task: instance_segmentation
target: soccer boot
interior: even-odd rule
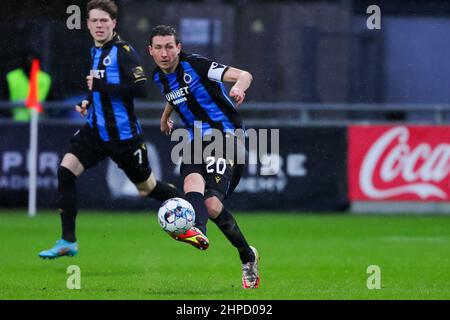
[[[198,249],[202,250],[206,250],[209,246],[209,241],[207,237],[197,228],[193,227],[187,231],[183,234],[177,234],[169,233],[170,236],[176,240],[191,244],[192,245]]]
[[[51,248],[52,249],[41,251],[38,256],[44,259],[53,259],[64,256],[74,256],[76,255],[78,251],[78,247],[77,242],[69,242],[63,239],[61,239],[56,242],[56,245]]]
[[[254,247],[250,246],[255,256],[255,260],[253,262],[249,262],[242,265],[242,282],[243,288],[247,289],[254,288],[259,288],[260,278],[258,270],[259,255],[257,251]]]

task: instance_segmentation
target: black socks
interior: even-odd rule
[[[61,214],[62,232],[62,238],[67,241],[72,242],[76,242],[76,234],[75,236],[77,210],[76,187],[76,181],[77,177],[67,168],[60,166],[58,170],[58,183],[57,206],[62,210]],[[183,198],[183,194],[175,187],[164,182],[158,181],[154,189],[149,195],[149,197],[156,199],[162,202],[168,199],[176,197]]]
[[[72,242],[76,242],[75,229],[75,223],[77,214],[76,191],[76,176],[68,169],[64,167],[60,166],[58,170],[58,188],[57,205],[62,211],[60,215],[61,216],[62,230],[62,238],[67,241]]]
[[[159,181],[157,181],[157,183],[153,191],[147,196],[153,198],[162,202],[171,198],[180,197],[178,198],[183,198],[183,194],[174,186],[165,182]]]
[[[224,207],[219,216],[215,219],[211,219],[219,228],[222,232],[233,245],[235,247],[238,249],[240,258],[243,264],[248,262],[252,262],[255,260],[255,256],[242,233],[239,228],[236,221],[230,212],[229,213]]]
[[[207,209],[204,203],[204,195],[198,192],[187,192],[184,198],[191,203],[195,211],[195,227],[199,228],[206,236],[206,225],[209,217]]]

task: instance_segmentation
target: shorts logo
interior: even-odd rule
[[[217,184],[218,183],[221,181],[222,177],[220,176],[215,176],[215,180]]]
[[[103,59],[103,64],[104,66],[108,66],[111,65],[112,61],[109,55]]]
[[[184,73],[183,79],[186,84],[188,84],[192,82],[192,76],[188,75],[190,74]]]

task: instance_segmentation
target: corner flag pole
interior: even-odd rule
[[[35,59],[32,64],[30,79],[30,86],[29,95],[26,101],[26,107],[31,109],[30,134],[29,161],[29,187],[28,210],[28,215],[33,218],[36,214],[36,205],[37,183],[37,165],[38,143],[38,120],[39,114],[42,110],[42,107],[39,102],[38,97],[38,74],[40,69],[39,60]]]

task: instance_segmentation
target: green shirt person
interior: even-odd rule
[[[24,103],[28,97],[30,85],[30,73],[32,61],[38,58],[37,54],[27,50],[22,56],[22,62],[21,67],[15,69],[7,73],[6,78],[6,82],[9,95],[9,101],[13,103]],[[50,75],[43,71],[39,71],[38,76],[38,97],[40,102],[46,101],[50,93],[52,83],[52,79]],[[27,108],[24,104],[18,104],[12,108],[12,120],[25,122],[29,121],[31,117],[31,110]]]

